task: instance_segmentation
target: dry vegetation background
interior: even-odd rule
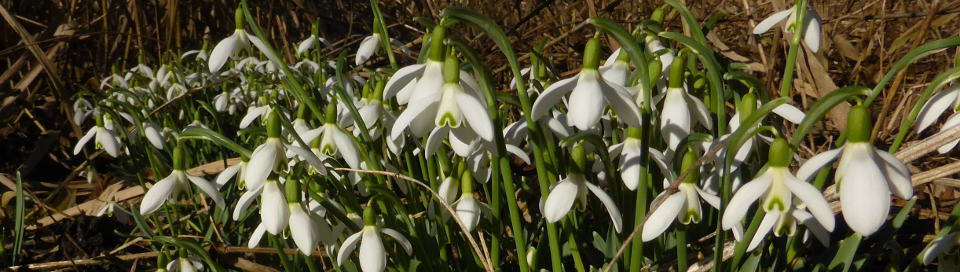
[[[86,157],[69,155],[82,129],[71,122],[73,95],[79,90],[97,90],[100,80],[115,68],[131,68],[140,59],[151,65],[180,56],[180,52],[201,47],[205,41],[214,43],[232,33],[235,0],[0,0],[4,22],[0,28],[0,169],[1,192],[11,192],[13,173],[21,171],[28,194],[28,224],[38,223],[27,234],[23,262],[30,263],[92,257],[121,247],[122,240],[111,235],[117,224],[78,215],[91,209],[79,204],[97,202],[96,197],[116,193],[118,181],[110,175],[109,159],[101,158],[88,162]],[[794,100],[805,108],[837,86],[874,86],[893,63],[910,50],[926,42],[957,35],[960,30],[960,1],[845,0],[841,1],[811,1],[823,19],[823,39],[820,53],[801,52],[799,79],[795,81]],[[385,0],[380,2],[392,36],[418,49],[421,26],[412,20],[416,15],[435,19],[444,6],[465,6],[496,19],[510,35],[518,52],[526,52],[540,41],[547,41],[546,56],[551,57],[558,72],[572,71],[578,67],[584,42],[595,31],[583,22],[588,17],[611,18],[631,29],[661,3],[654,1],[623,1],[613,0],[561,1],[539,0],[493,1]],[[770,89],[778,86],[786,49],[780,30],[761,36],[750,35],[753,25],[771,13],[793,5],[791,0],[728,0],[686,1],[687,5],[702,22],[717,18],[716,27],[707,36],[711,46],[729,61],[748,63]],[[249,1],[252,9],[274,44],[285,45],[283,54],[292,59],[292,45],[309,35],[311,23],[319,21],[321,35],[334,43],[333,55],[342,50],[354,51],[359,40],[370,33],[371,21],[368,1],[317,0]],[[955,48],[925,58],[905,71],[886,89],[874,111],[877,121],[876,144],[883,146],[892,141],[901,122],[929,82],[941,72],[954,67]],[[956,202],[954,188],[960,187],[955,171],[932,172],[928,170],[959,169],[956,151],[945,155],[927,156],[913,163],[914,176],[926,174],[927,183],[917,188],[921,199],[914,212],[919,214],[918,233],[933,235],[951,206]],[[799,151],[806,157],[827,147],[817,145],[839,134],[837,125],[845,124],[845,110],[829,115],[827,122],[813,132],[810,143]],[[462,33],[488,61],[487,66],[496,69],[500,81],[506,83],[505,60],[490,41],[474,33]],[[12,237],[11,203],[5,195],[0,217],[5,237]],[[89,182],[77,175],[90,164],[100,173]],[[668,29],[682,30],[677,14],[667,16]],[[415,61],[413,57],[399,58],[404,64]],[[47,217],[62,210],[68,216]]]

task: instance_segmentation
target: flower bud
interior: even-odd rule
[[[272,111],[268,114],[267,125],[267,134],[268,138],[279,138],[281,135],[281,126],[280,122],[279,115],[271,110]]]
[[[376,214],[374,205],[371,201],[371,203],[368,203],[363,212],[363,218],[364,226],[375,226],[376,224]]]
[[[445,83],[451,84],[455,84],[459,83],[459,73],[460,67],[459,62],[456,56],[451,53],[446,56],[443,67],[443,74]]]
[[[688,171],[691,167],[695,167],[698,159],[696,154],[692,151],[687,151],[683,157],[681,167],[682,171],[681,173]],[[686,177],[683,181],[683,183],[694,184],[698,184],[700,176],[699,170],[695,170],[691,171]]]
[[[284,185],[285,185],[285,197],[288,203],[299,203],[301,199],[301,192],[299,188],[299,182],[296,180],[287,180]]]
[[[235,11],[235,23],[236,29],[243,29],[244,27],[244,15],[242,7],[238,7]]]
[[[337,117],[337,99],[331,99],[329,103],[327,105],[325,111],[325,124],[332,123],[336,123]]]

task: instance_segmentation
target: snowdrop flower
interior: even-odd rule
[[[604,192],[602,188],[587,181],[583,173],[586,168],[586,156],[585,151],[582,145],[577,145],[572,152],[574,163],[573,167],[568,172],[566,178],[556,184],[552,189],[543,204],[543,214],[549,223],[555,223],[559,221],[568,214],[577,199],[581,205],[586,205],[586,197],[588,191],[592,193],[602,202],[610,216],[614,228],[619,233],[622,228],[622,217],[612,198]]]
[[[163,146],[165,138],[163,136],[163,129],[159,125],[149,122],[144,122],[142,123],[144,135],[152,146],[160,150],[163,150],[164,146]]]
[[[652,203],[653,209],[643,223],[641,237],[644,242],[657,238],[673,224],[675,218],[683,224],[699,223],[702,218],[702,212],[700,202],[701,198],[715,208],[720,201],[718,196],[707,193],[698,187],[699,179],[699,171],[694,170],[683,180],[675,190],[666,190],[656,197]],[[686,152],[682,160],[682,171],[684,172],[695,165],[698,157],[692,152]],[[671,181],[676,180],[676,174],[666,169],[666,165],[658,165]],[[651,156],[664,156],[658,152],[651,151]],[[740,235],[736,231],[735,236]]]
[[[297,55],[302,55],[308,51],[316,46],[317,42],[321,43],[330,48],[330,43],[324,38],[317,37],[318,30],[318,26],[316,23],[312,25],[312,31],[310,36],[304,40],[299,43],[297,47]]]
[[[313,251],[317,248],[321,234],[320,226],[326,226],[324,222],[320,222],[319,218],[315,218],[314,214],[305,209],[304,205],[301,201],[301,192],[299,188],[300,181],[290,180],[285,183],[287,205],[289,209],[289,227],[291,237],[300,251],[305,255],[311,255]],[[329,233],[329,226],[325,229]]]
[[[842,147],[824,152],[811,158],[798,169],[797,175],[800,180],[806,181],[839,156],[840,160],[835,173],[835,180],[842,210],[843,216],[848,226],[862,236],[869,236],[878,230],[886,220],[889,212],[891,192],[904,199],[909,199],[914,195],[909,171],[905,164],[889,153],[877,150],[869,143],[872,123],[867,107],[859,104],[850,110],[847,124],[848,138]]]
[[[379,272],[384,271],[386,264],[386,252],[381,237],[381,233],[386,234],[392,237],[401,245],[408,255],[412,253],[412,245],[407,238],[398,231],[388,228],[382,228],[377,225],[376,215],[372,206],[368,205],[364,211],[363,218],[364,226],[362,230],[347,237],[343,243],[341,248],[337,255],[337,263],[342,265],[346,259],[354,251],[359,243],[359,264],[362,272]]]
[[[221,209],[225,207],[224,199],[214,185],[201,177],[191,176],[186,173],[184,165],[185,157],[182,145],[178,144],[174,150],[173,159],[174,165],[173,170],[170,175],[156,183],[146,192],[141,202],[140,211],[141,215],[149,215],[157,210],[169,199],[175,199],[181,193],[189,190],[189,184],[191,183],[206,194],[213,199],[217,206]]]
[[[488,142],[493,141],[493,125],[486,107],[475,95],[466,92],[460,84],[459,63],[455,56],[447,56],[444,66],[444,74],[445,82],[442,93],[438,96],[431,97],[426,100],[418,100],[417,105],[413,104],[400,114],[394,124],[391,135],[391,139],[400,138],[405,128],[416,123],[421,123],[425,120],[432,120],[435,126],[428,137],[426,145],[426,154],[429,158],[439,147],[444,139],[449,137],[456,153],[462,157],[467,157],[475,150],[478,143],[478,138]],[[429,109],[436,109],[432,113]]]
[[[361,169],[361,161],[359,153],[359,148],[353,138],[338,125],[336,121],[337,116],[336,112],[337,104],[336,100],[331,100],[326,109],[325,116],[325,124],[319,129],[320,136],[313,140],[313,145],[314,153],[321,157],[342,157],[349,167],[356,169]]]
[[[223,187],[228,182],[236,176],[237,184],[244,184],[244,173],[248,163],[249,159],[245,157],[241,157],[240,162],[231,166],[227,167],[219,173],[215,179],[215,183],[219,189]]]
[[[951,232],[951,233],[941,236],[933,240],[922,253],[922,260],[924,265],[930,265],[936,259],[940,258],[940,261],[938,265],[938,271],[957,271],[957,268],[960,268],[960,259],[957,257],[954,249],[960,244],[960,235],[956,232]]]
[[[603,78],[607,80],[608,83],[615,84],[622,86],[627,86],[633,84],[628,84],[627,79],[629,75],[630,69],[629,65],[630,59],[629,55],[621,52],[623,48],[618,48],[605,61],[603,66],[600,66],[598,70]]]
[[[109,156],[116,158],[121,152],[121,144],[116,132],[106,126],[104,121],[105,117],[99,114],[96,118],[97,124],[96,126],[88,130],[85,135],[80,138],[74,148],[73,153],[75,155],[79,154],[85,144],[95,138],[94,143],[95,141],[96,148],[104,150]]]
[[[728,123],[731,133],[739,129],[741,122],[746,120],[760,106],[753,92],[749,92],[742,97],[741,102],[737,109],[737,112],[733,115]],[[772,112],[792,123],[796,124],[800,124],[805,117],[805,113],[799,109],[789,104],[783,104],[775,108]],[[746,161],[752,149],[756,139],[762,139],[768,142],[772,142],[771,139],[758,136],[758,137],[747,139],[735,154],[734,163],[736,167]],[[722,140],[730,135],[730,134],[721,137]]]
[[[230,57],[235,57],[241,51],[249,49],[251,44],[253,45],[266,55],[272,62],[279,63],[278,58],[271,53],[266,44],[254,35],[246,32],[243,28],[243,17],[242,10],[238,8],[235,14],[236,29],[232,35],[220,41],[214,48],[210,54],[208,62],[208,67],[211,74],[217,73],[223,66]]]
[[[919,122],[916,128],[916,133],[920,133],[932,125],[947,109],[952,107],[954,113],[949,116],[947,120],[939,130],[942,131],[952,128],[960,124],[960,81],[955,81],[952,85],[930,98],[923,106],[918,116]],[[944,145],[937,149],[940,154],[946,153],[953,149],[960,141],[960,138]]]
[[[253,151],[243,176],[246,187],[253,189],[263,186],[265,181],[275,169],[287,163],[287,158],[286,153],[289,151],[308,163],[315,169],[325,175],[325,169],[319,160],[307,150],[301,147],[285,144],[281,138],[281,130],[279,117],[278,113],[271,111],[268,113],[267,128],[267,140]]]
[[[79,98],[73,103],[73,112],[74,110],[73,120],[74,124],[80,126],[86,118],[94,113],[94,109],[91,103],[85,99]]]
[[[612,105],[616,111],[620,120],[631,126],[640,127],[640,115],[639,108],[624,88],[616,84],[611,84],[598,73],[600,46],[598,38],[592,38],[588,42],[584,52],[584,61],[583,68],[577,76],[563,79],[550,85],[535,102],[532,108],[532,117],[535,121],[547,113],[569,93],[567,115],[574,126],[582,130],[586,130],[595,126],[600,119],[608,105]]]
[[[782,138],[777,138],[769,149],[769,160],[767,169],[757,178],[744,185],[735,193],[722,217],[722,227],[726,230],[741,222],[750,206],[759,199],[763,198],[761,206],[766,213],[753,239],[749,245],[747,250],[753,250],[773,228],[775,235],[791,234],[797,229],[793,221],[794,213],[803,211],[795,210],[792,202],[794,196],[800,199],[810,211],[813,216],[826,231],[832,231],[834,226],[834,215],[828,203],[819,190],[805,181],[800,180],[792,174],[788,168],[793,153],[788,143]]]
[[[423,108],[418,111],[430,111],[434,110],[419,102],[425,98],[439,97],[442,92],[444,82],[443,67],[445,60],[445,47],[442,42],[445,37],[445,28],[437,27],[432,31],[429,46],[429,56],[425,63],[406,66],[396,71],[387,82],[383,92],[384,102],[396,95],[398,104],[404,105],[411,101],[417,102],[407,108]],[[423,123],[413,123],[411,128],[415,135],[420,136],[426,135],[433,128],[428,120]]]
[[[611,156],[620,155],[619,167],[622,181],[627,188],[632,191],[636,190],[639,184],[641,163],[640,156],[644,152],[641,148],[641,130],[630,126],[627,130],[627,138],[623,142],[609,147],[609,152]]]
[[[202,271],[204,267],[202,262],[194,256],[191,255],[189,256],[180,257],[166,264],[166,270],[170,272],[189,272]]]
[[[676,151],[680,143],[690,135],[693,124],[693,119],[709,129],[712,125],[711,117],[706,107],[703,102],[687,93],[683,84],[683,80],[685,65],[684,56],[680,54],[671,67],[669,82],[669,88],[666,90],[660,124],[662,136],[665,142],[667,142],[670,151]]]
[[[368,36],[364,37],[360,44],[355,57],[355,65],[359,66],[366,62],[370,57],[372,57],[377,50],[381,39],[379,33],[375,32]]]
[[[802,29],[804,42],[811,51],[815,53],[818,52],[820,46],[821,26],[821,19],[816,10],[808,3],[806,15],[805,15]],[[777,12],[771,15],[756,25],[752,32],[755,36],[766,32],[772,27],[787,18],[787,20],[784,26],[784,32],[795,33],[798,28],[796,25],[796,6]]]
[[[231,96],[229,92],[225,91],[224,91],[214,97],[214,107],[217,112],[227,112],[228,110],[229,102]]]

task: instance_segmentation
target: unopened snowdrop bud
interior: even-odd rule
[[[428,58],[433,61],[442,62],[445,60],[445,56],[446,50],[443,42],[445,38],[446,34],[446,28],[438,25],[431,34],[429,53]]]
[[[584,69],[591,69],[595,70],[599,68],[601,51],[600,45],[599,38],[596,37],[589,39],[584,49],[583,66]]]
[[[444,61],[443,72],[444,80],[446,84],[459,84],[460,76],[460,66],[459,61],[456,56],[451,53],[447,55]]]
[[[464,224],[467,231],[471,232],[476,228],[479,223],[480,215],[480,203],[474,198],[473,181],[472,174],[468,171],[464,171],[461,179],[462,183],[462,193],[460,198],[457,202],[455,208],[456,215],[460,221]]]
[[[682,88],[683,86],[684,77],[686,61],[685,60],[685,54],[679,54],[671,64],[670,68],[669,87],[672,88]]]
[[[244,18],[243,9],[239,6],[235,11],[235,28],[238,29],[243,29],[244,27]]]

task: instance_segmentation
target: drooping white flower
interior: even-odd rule
[[[149,143],[154,147],[158,149],[163,150],[164,146],[163,145],[165,139],[163,135],[163,129],[159,125],[149,122],[143,122],[143,128],[144,136],[147,138]]]
[[[204,268],[203,263],[199,259],[192,255],[185,257],[180,257],[166,264],[166,268],[168,272],[190,272],[203,271]]]
[[[161,207],[163,203],[170,199],[175,199],[179,194],[190,190],[191,183],[211,198],[213,199],[217,206],[221,209],[225,207],[225,202],[215,185],[203,178],[189,175],[185,171],[183,165],[183,148],[179,144],[174,151],[174,170],[165,178],[154,184],[145,194],[141,202],[140,211],[141,215],[148,215],[154,212]]]
[[[960,235],[956,232],[951,232],[951,233],[938,237],[932,241],[930,243],[922,253],[922,260],[924,265],[930,265],[935,260],[939,258],[940,260],[937,268],[954,267],[952,268],[960,267],[956,254],[947,254],[953,251],[960,243]],[[955,270],[950,270],[938,269],[938,271],[957,271]]]
[[[320,136],[314,140],[311,148],[314,153],[321,157],[343,158],[349,167],[356,169],[361,169],[361,159],[358,146],[354,139],[346,132],[341,127],[336,124],[336,110],[331,110],[331,108],[336,108],[336,103],[331,101],[326,112],[328,116],[325,123],[320,129]]]
[[[629,60],[630,62],[629,55],[622,53],[622,48],[618,48],[607,58],[603,65],[598,68],[601,75],[608,83],[619,85],[623,87],[632,85],[633,84],[628,84],[627,79],[630,73]]]
[[[356,54],[355,61],[355,65],[359,66],[366,62],[377,51],[381,39],[379,33],[374,32],[374,33],[368,36],[364,37],[360,44]]]
[[[652,209],[645,220],[641,232],[641,237],[644,242],[657,238],[671,226],[673,222],[679,220],[682,224],[699,223],[702,218],[701,199],[714,207],[719,206],[720,198],[703,190],[697,186],[700,178],[698,170],[694,170],[679,184],[675,191],[667,190],[661,193],[653,200]],[[661,157],[660,159],[654,160],[666,175],[669,181],[677,180],[677,174],[671,171],[663,161],[663,154],[653,149],[649,150],[651,157]],[[686,171],[696,163],[697,159],[693,152],[686,152],[682,161],[682,171]],[[735,238],[742,235],[742,230],[739,226],[734,229]],[[664,185],[668,185],[665,180]]]
[[[216,74],[223,66],[229,58],[236,57],[239,52],[249,49],[251,44],[264,54],[274,63],[279,63],[279,58],[273,54],[271,52],[264,42],[260,40],[257,36],[246,32],[243,28],[243,19],[242,11],[238,8],[235,17],[237,27],[232,35],[225,38],[218,43],[211,52],[208,61],[208,66],[210,74]]]
[[[679,55],[671,67],[669,86],[666,91],[661,115],[660,126],[662,137],[668,144],[669,151],[676,151],[680,143],[690,135],[695,120],[708,129],[712,128],[712,121],[709,112],[703,102],[687,93],[686,89],[683,84],[683,78],[685,63],[683,55]]]
[[[122,144],[120,143],[119,136],[111,129],[107,128],[104,121],[105,117],[101,116],[97,117],[98,124],[94,127],[88,130],[78,141],[72,153],[75,155],[79,154],[85,144],[93,138],[97,149],[105,150],[107,154],[115,158],[121,153]]]
[[[310,36],[299,43],[297,47],[297,55],[302,55],[311,49],[317,46],[317,42],[321,43],[328,47],[331,45],[326,39],[318,37],[312,33]]]
[[[821,19],[816,10],[808,3],[806,15],[805,15],[802,29],[804,42],[811,51],[815,53],[819,51],[821,32]],[[796,18],[796,6],[772,14],[757,24],[753,31],[753,35],[758,35],[766,32],[775,25],[787,18],[787,20],[784,26],[784,32],[793,33],[797,33]]]
[[[610,146],[608,151],[612,157],[616,156],[620,156],[619,167],[622,181],[627,188],[632,191],[636,190],[639,184],[641,163],[640,159],[641,155],[644,151],[641,149],[640,130],[636,128],[628,128],[627,138],[621,143]]]
[[[384,271],[386,264],[386,252],[381,237],[381,233],[390,236],[400,244],[407,254],[412,254],[412,245],[407,238],[398,231],[388,228],[379,227],[376,223],[376,217],[372,207],[367,207],[364,212],[363,220],[365,225],[361,231],[351,235],[345,239],[337,256],[337,263],[342,265],[346,259],[354,251],[359,243],[359,264],[362,272],[379,272]]]
[[[551,223],[555,223],[559,221],[568,214],[573,206],[575,201],[579,200],[581,205],[586,205],[588,191],[597,197],[605,207],[610,217],[615,230],[619,233],[622,228],[622,217],[613,199],[598,186],[588,182],[583,172],[586,167],[585,151],[582,145],[578,145],[574,149],[572,153],[574,164],[572,168],[568,171],[566,178],[556,184],[551,190],[543,204],[542,211],[545,218]]]
[[[572,124],[583,131],[589,129],[597,124],[609,104],[616,110],[619,119],[631,126],[640,127],[640,115],[639,108],[624,88],[617,84],[611,84],[598,72],[599,62],[599,39],[593,38],[588,42],[584,58],[584,66],[578,75],[558,81],[549,86],[535,102],[532,107],[532,117],[535,121],[547,113],[569,93],[571,97],[567,98],[567,115]]]
[[[742,186],[734,195],[730,201],[722,217],[722,225],[723,229],[729,229],[741,222],[750,206],[756,201],[762,197],[762,208],[766,214],[748,250],[755,248],[767,233],[773,228],[775,235],[792,234],[795,230],[794,213],[802,211],[795,210],[793,202],[794,195],[801,200],[824,229],[832,232],[834,225],[834,216],[832,210],[820,191],[810,184],[795,177],[788,168],[792,153],[788,143],[782,138],[777,138],[770,149],[768,168],[757,178]]]
[[[798,169],[797,175],[800,180],[806,181],[839,156],[840,158],[835,175],[835,180],[844,218],[848,226],[862,236],[869,236],[878,230],[886,220],[889,212],[891,192],[904,199],[909,199],[914,195],[909,171],[905,164],[889,153],[877,150],[869,142],[872,124],[869,112],[865,106],[859,105],[852,108],[848,116],[848,139],[842,147],[824,152],[811,158]]]
[[[960,82],[954,82],[954,83],[928,100],[921,109],[918,116],[918,122],[916,128],[918,134],[931,126],[948,108],[952,108],[954,112],[948,118],[941,127],[940,131],[948,130],[960,124]],[[942,146],[937,149],[940,154],[946,153],[953,149],[960,142],[960,138]]]

